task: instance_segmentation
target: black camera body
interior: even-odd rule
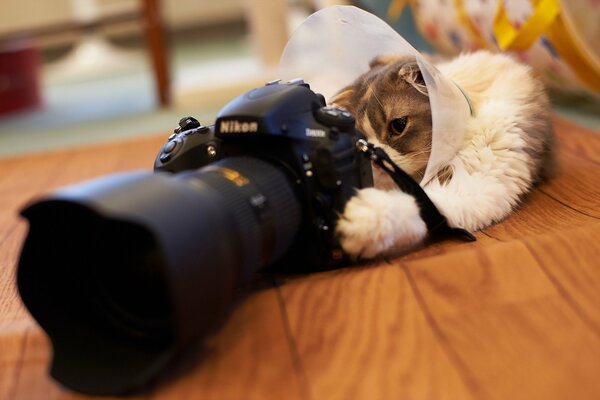
[[[357,189],[373,185],[370,161],[356,146],[362,136],[354,127],[354,117],[344,110],[326,106],[323,96],[315,93],[301,80],[285,83],[274,82],[239,96],[221,110],[214,126],[204,127],[192,118],[184,118],[158,154],[153,171],[124,172],[63,188],[26,206],[20,213],[28,220],[30,228],[23,245],[17,271],[17,284],[22,301],[50,338],[54,349],[50,372],[55,379],[75,391],[100,395],[128,393],[151,381],[177,354],[212,330],[228,311],[241,289],[258,269],[269,268],[279,271],[307,272],[339,266],[345,258],[334,235],[336,221]]]
[[[182,118],[178,126],[157,155],[154,165],[155,171],[165,171],[175,173],[204,167],[223,158],[245,156],[265,160],[283,170],[295,185],[295,192],[302,205],[302,223],[294,244],[283,260],[270,268],[279,271],[301,271],[333,268],[344,261],[344,255],[334,234],[336,221],[343,211],[345,204],[358,188],[373,186],[370,160],[356,150],[356,142],[364,136],[355,129],[355,117],[346,110],[327,106],[324,97],[311,91],[309,85],[299,79],[288,83],[274,81],[243,94],[226,105],[218,115],[214,126],[204,126],[192,117]]]

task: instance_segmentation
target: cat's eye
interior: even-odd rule
[[[388,128],[388,134],[391,136],[396,136],[401,135],[404,131],[406,127],[408,118],[406,116],[402,116],[404,117],[394,119],[389,123]]]

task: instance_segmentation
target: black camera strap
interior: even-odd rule
[[[383,149],[367,142],[366,140],[361,139],[356,142],[357,149],[370,158],[371,161],[383,169],[394,181],[402,191],[414,197],[419,207],[421,217],[427,226],[430,237],[452,237],[461,239],[465,241],[475,241],[476,237],[470,232],[465,229],[449,226],[446,218],[436,207],[420,185],[409,175],[404,171],[395,163],[391,159]]]

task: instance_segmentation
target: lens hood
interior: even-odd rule
[[[202,197],[183,180],[148,172],[136,172],[109,176],[61,190],[23,210],[21,214],[29,220],[30,229],[22,250],[17,275],[18,289],[25,305],[50,337],[54,351],[50,374],[59,381],[74,390],[97,395],[126,393],[147,382],[183,347],[207,332],[231,303],[239,281],[227,228],[231,222],[229,213],[207,212],[220,209],[222,203],[220,194],[207,186],[202,188]],[[197,246],[204,241],[212,246]]]

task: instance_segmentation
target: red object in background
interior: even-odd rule
[[[16,111],[24,110],[41,106],[42,101],[41,97],[40,80],[40,58],[38,50],[29,44],[17,43],[4,46],[0,46],[0,115]]]

